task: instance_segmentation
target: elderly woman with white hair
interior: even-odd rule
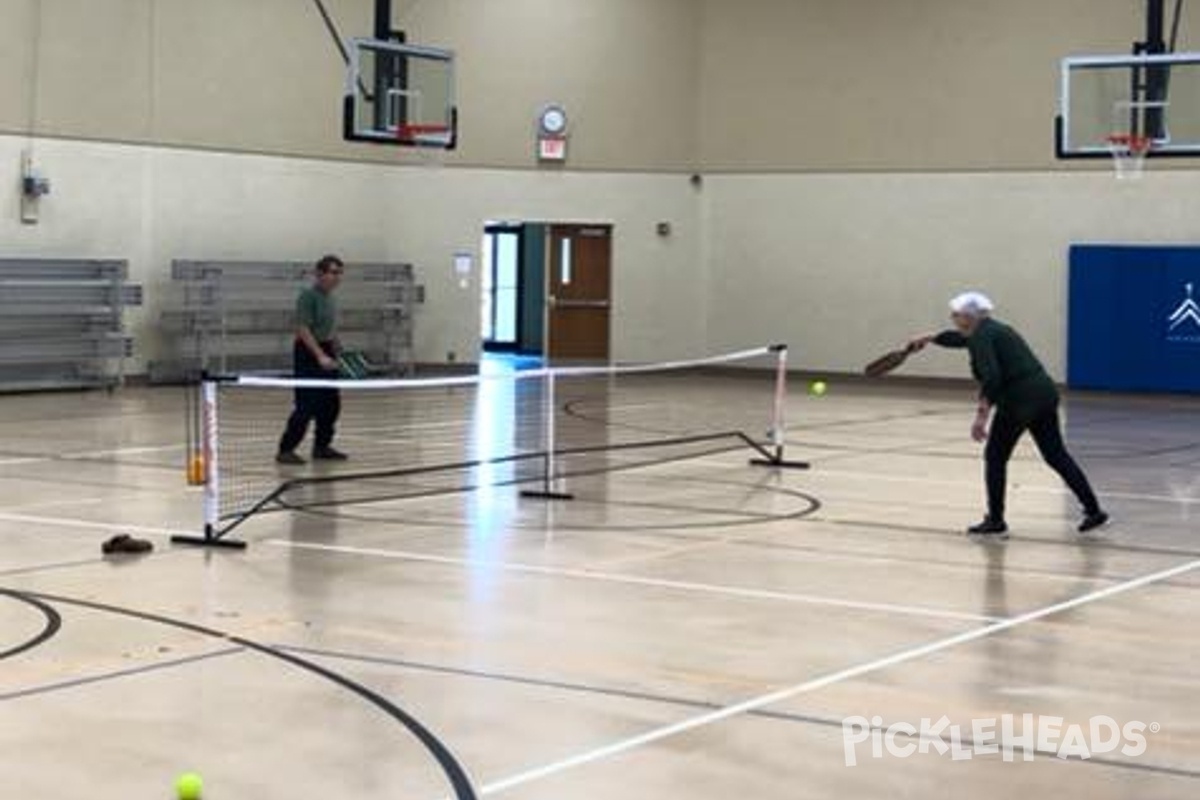
[[[993,302],[979,292],[967,292],[954,298],[950,304],[954,329],[913,339],[911,349],[921,349],[931,343],[944,347],[969,350],[972,374],[981,386],[977,415],[972,428],[972,437],[979,442],[987,441],[985,452],[988,511],[984,520],[968,529],[968,533],[1003,536],[1008,532],[1005,515],[1007,464],[1021,435],[1029,431],[1046,463],[1060,475],[1082,505],[1084,517],[1078,529],[1082,533],[1101,526],[1108,521],[1085,475],[1065,448],[1059,418],[1059,394],[1056,386],[1023,338],[1011,327],[992,318]]]

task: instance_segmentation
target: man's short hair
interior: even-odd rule
[[[344,262],[339,256],[332,254],[328,254],[321,257],[316,263],[315,268],[317,272],[322,274],[327,273],[335,269],[339,269],[344,268]]]

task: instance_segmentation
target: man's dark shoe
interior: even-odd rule
[[[285,465],[304,465],[305,461],[293,451],[281,451],[277,453],[275,460],[277,463]]]
[[[967,533],[971,535],[993,536],[999,538],[1007,538],[1008,530],[1007,524],[1002,520],[998,520],[988,517],[979,523],[968,528]]]
[[[1105,525],[1109,522],[1110,518],[1108,514],[1102,510],[1097,510],[1096,512],[1087,514],[1078,527],[1079,533],[1085,533],[1101,527]]]
[[[330,446],[328,447],[313,449],[313,460],[332,461],[344,461],[348,459],[347,455]]]

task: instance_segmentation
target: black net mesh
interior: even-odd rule
[[[507,484],[533,489],[557,487],[574,475],[591,474],[770,443],[776,387],[775,355],[764,352],[702,367],[585,374],[532,372],[489,375],[475,381],[343,381],[319,391],[336,392],[340,403],[334,446],[349,457],[346,461],[311,460],[312,430],[297,452],[307,463],[287,466],[275,462],[283,427],[294,406],[294,387],[285,382],[271,386],[219,383],[216,474],[221,519],[237,519],[264,508],[299,508],[390,500]]]

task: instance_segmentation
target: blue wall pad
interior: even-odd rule
[[[1200,246],[1078,245],[1070,247],[1069,283],[1068,384],[1073,388],[1139,392],[1200,392]]]

